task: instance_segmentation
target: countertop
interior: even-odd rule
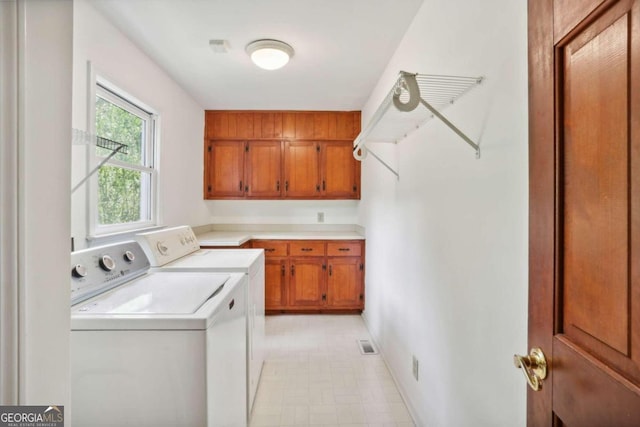
[[[221,246],[236,247],[241,245],[250,240],[349,240],[364,240],[364,236],[355,231],[265,231],[253,230],[251,231],[208,231],[196,235],[201,246]]]

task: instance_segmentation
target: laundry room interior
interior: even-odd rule
[[[19,227],[2,235],[19,242],[15,272],[5,269],[3,278],[20,277],[21,287],[3,289],[3,402],[64,405],[67,425],[110,425],[108,412],[96,402],[110,401],[136,425],[253,426],[524,426],[527,422],[527,386],[512,357],[527,350],[529,259],[529,170],[527,1],[399,0],[294,1],[142,0],[19,0],[2,3],[4,20],[17,15],[20,73],[19,110],[22,147],[14,153],[20,161],[15,208]],[[153,320],[143,296],[118,302],[99,319],[90,312],[99,308],[93,275],[106,292],[156,277],[193,277],[194,313],[182,317],[161,305],[160,318]],[[278,69],[262,69],[251,61],[258,42],[287,55],[288,62]],[[206,358],[219,347],[236,350],[237,359],[216,356],[229,370],[218,369]],[[137,367],[145,387],[120,370],[124,358]],[[213,320],[221,309],[241,311],[229,321]],[[144,398],[125,404],[138,386]],[[169,385],[171,375],[189,378],[176,386]],[[174,302],[188,296],[181,292],[162,297]],[[195,284],[207,277],[216,278],[214,284]],[[148,342],[151,347],[133,351],[137,343]],[[218,260],[197,264],[211,255]]]

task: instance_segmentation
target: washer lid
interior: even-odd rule
[[[255,263],[263,258],[263,251],[258,249],[202,249],[163,266],[162,269],[166,271],[185,271],[189,270],[198,271],[248,271]]]
[[[189,314],[194,313],[211,297],[222,288],[225,282],[229,279],[229,275],[223,274],[169,273],[157,273],[148,275],[142,278],[116,288],[95,298],[72,308],[72,314],[94,315],[105,314]]]

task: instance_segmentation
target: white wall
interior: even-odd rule
[[[363,197],[359,212],[360,223],[366,228],[367,248],[366,289],[367,298],[364,316],[408,402],[419,426],[525,426],[526,387],[521,374],[513,367],[512,354],[527,351],[527,221],[528,209],[526,0],[494,0],[473,2],[465,0],[426,0],[363,110],[364,126],[392,85],[399,71],[487,77],[485,82],[444,113],[473,139],[481,138],[482,158],[476,161],[473,150],[441,123],[434,120],[396,146],[378,144],[379,154],[399,169],[399,181],[370,156],[363,163]],[[411,377],[412,354],[420,360],[419,382]]]
[[[207,205],[211,213],[211,222],[217,224],[318,224],[316,215],[320,212],[324,213],[324,224],[332,225],[337,224],[356,224],[358,217],[357,207],[360,201],[350,200],[321,200],[317,201],[309,200],[279,200],[275,201],[261,200],[240,200],[236,201],[208,201]]]
[[[76,0],[74,11],[74,35],[73,39],[74,55],[73,82],[73,128],[87,130],[87,62],[91,61],[93,67],[98,73],[130,95],[154,109],[160,115],[160,160],[159,164],[160,180],[160,217],[163,225],[189,224],[193,226],[209,223],[210,214],[203,200],[202,190],[204,109],[198,104],[158,66],[99,13],[86,0]],[[76,239],[77,248],[83,247],[87,229],[86,206],[85,200],[87,184],[72,195],[72,234]],[[75,185],[86,173],[85,158],[87,149],[77,145],[73,150],[74,167],[72,181]]]
[[[19,377],[19,403],[30,405],[69,405],[69,352],[70,324],[69,251],[60,249],[69,246],[71,130],[71,95],[73,4],[71,0],[23,0],[18,3],[18,51],[19,55],[18,126],[18,247],[13,249],[18,251],[20,368]]]

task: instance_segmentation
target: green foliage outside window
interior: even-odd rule
[[[142,172],[117,165],[104,164],[98,172],[98,220],[101,225],[121,224],[140,221],[149,218],[143,218],[142,194]],[[143,139],[145,123],[143,119],[125,110],[102,98],[96,97],[96,129],[97,135],[127,145],[127,154],[121,153],[116,154],[113,159],[136,165],[143,165],[145,156]],[[97,147],[97,154],[104,157],[109,154],[108,150]]]

